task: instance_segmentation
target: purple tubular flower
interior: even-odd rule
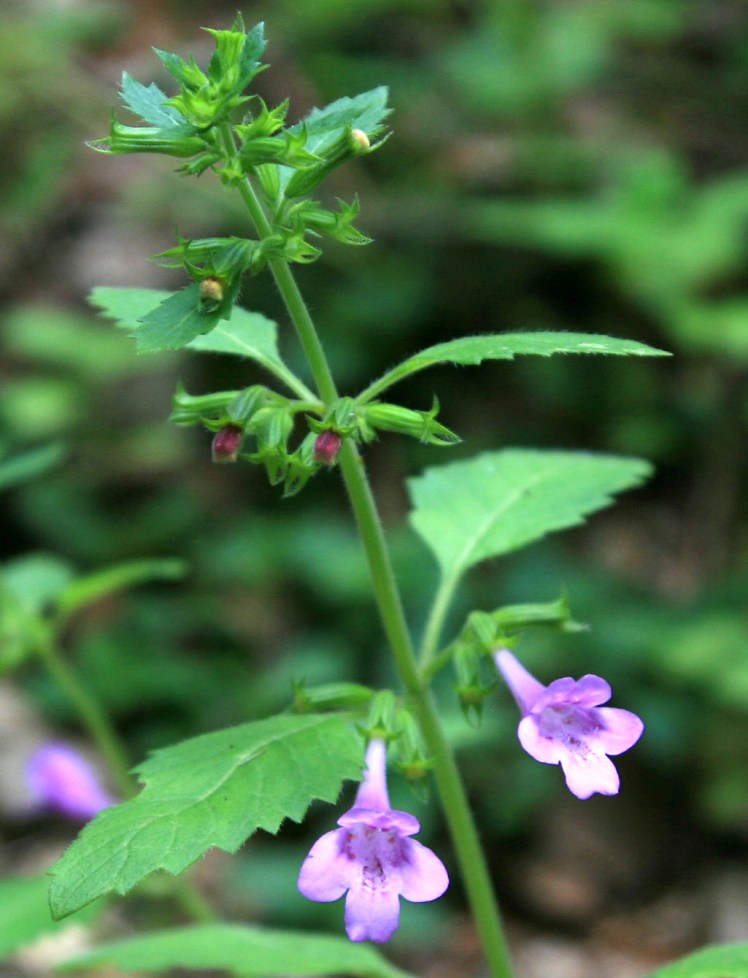
[[[115,800],[102,789],[89,763],[76,751],[63,743],[53,742],[39,748],[26,762],[26,781],[38,806],[54,809],[71,818],[86,821],[92,818],[101,810],[115,804]]]
[[[569,790],[580,799],[587,799],[593,794],[613,795],[618,793],[620,785],[617,769],[607,755],[618,755],[632,747],[641,736],[644,726],[640,717],[626,710],[599,706],[609,700],[612,694],[610,685],[602,678],[589,674],[577,680],[568,677],[556,680],[546,687],[532,676],[508,650],[495,653],[496,665],[509,687],[523,715],[518,728],[518,737],[524,750],[540,762],[561,765]]]
[[[312,847],[301,868],[298,883],[299,891],[309,899],[320,902],[336,901],[347,891],[345,921],[347,936],[354,942],[369,940],[380,943],[388,941],[399,925],[399,896],[413,902],[429,902],[441,896],[449,884],[447,871],[440,860],[431,850],[409,837],[420,830],[420,824],[412,814],[390,809],[386,780],[386,745],[381,739],[371,739],[367,750],[365,774],[352,808],[338,819],[339,829],[324,834]]]

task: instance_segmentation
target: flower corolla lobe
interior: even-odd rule
[[[350,940],[357,942],[367,940],[382,943],[390,939],[399,924],[399,896],[413,902],[427,902],[441,897],[449,882],[446,870],[437,856],[429,849],[410,837],[421,829],[418,820],[410,813],[390,809],[385,777],[386,749],[383,741],[373,738],[367,750],[367,768],[353,807],[338,819],[339,829],[326,833],[314,844],[301,868],[298,884],[300,892],[309,899],[321,902],[336,901],[347,891],[345,918],[346,931]]]
[[[561,764],[568,788],[580,799],[588,799],[592,794],[615,795],[620,787],[618,772],[608,755],[619,755],[637,743],[645,727],[637,715],[627,710],[600,706],[612,696],[611,686],[601,677],[589,674],[578,680],[567,677],[556,680],[546,687],[532,676],[508,650],[501,650],[495,654],[496,665],[507,683],[523,714],[518,729],[520,743],[527,753],[542,763]]]

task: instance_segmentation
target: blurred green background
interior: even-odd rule
[[[443,421],[465,439],[457,449],[425,448],[388,435],[366,450],[414,628],[421,626],[436,571],[405,523],[404,478],[428,465],[506,444],[640,454],[656,463],[654,480],[581,528],[474,573],[450,625],[456,630],[468,609],[569,595],[575,618],[591,625],[583,635],[532,634],[518,652],[542,680],[593,671],[612,681],[615,701],[645,717],[647,736],[621,763],[623,795],[581,803],[567,797],[559,772],[529,761],[516,744],[514,707],[503,689],[488,703],[483,727],[471,729],[442,690],[492,865],[518,927],[536,926],[625,945],[635,911],[737,871],[747,906],[748,882],[741,874],[748,848],[748,659],[746,479],[748,328],[748,11],[743,0],[271,0],[241,5],[246,23],[266,20],[270,67],[256,88],[273,105],[291,95],[291,121],[317,105],[385,83],[391,88],[394,136],[382,151],[333,175],[329,193],[363,200],[360,227],[376,241],[364,250],[335,246],[298,276],[322,332],[343,391],[350,393],[418,348],[465,333],[566,328],[633,338],[674,352],[673,360],[606,361],[572,357],[425,371],[398,392],[408,406],[427,409],[437,392]],[[165,423],[177,380],[193,394],[254,382],[260,375],[228,359],[165,355],[137,358],[132,342],[90,312],[85,297],[94,284],[179,287],[179,278],[145,260],[173,243],[174,228],[187,237],[242,233],[242,212],[211,177],[182,179],[166,157],[97,157],[84,142],[105,134],[121,71],[169,87],[150,45],[206,59],[211,45],[199,26],[229,27],[235,2],[27,2],[4,14],[0,43],[0,114],[4,135],[0,167],[0,503],[4,564],[0,588],[0,656],[11,695],[25,702],[35,725],[75,738],[82,734],[69,704],[35,662],[24,660],[25,630],[65,579],[121,561],[147,557],[182,557],[190,568],[183,581],[142,586],[98,602],[72,620],[64,650],[111,713],[137,761],[156,746],[284,707],[292,680],[390,682],[364,565],[335,473],[320,475],[295,500],[281,501],[258,468],[210,465],[210,434]],[[321,806],[302,830],[291,826],[278,843],[257,842],[221,872],[229,906],[264,922],[337,925],[341,907],[308,906],[286,886],[314,834],[332,825],[333,812]],[[298,352],[269,278],[252,278],[241,301],[281,321],[284,356],[298,365]],[[6,868],[51,825],[21,818],[10,803],[5,806]],[[428,843],[449,851],[439,815],[400,785],[395,800],[418,811]],[[692,914],[680,947],[709,936],[713,907],[704,896]],[[455,922],[464,911],[458,884],[445,901],[416,912]],[[423,919],[405,911],[403,945],[418,948]],[[654,960],[661,951],[663,925],[647,946]]]

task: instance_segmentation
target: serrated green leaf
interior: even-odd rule
[[[670,356],[668,352],[657,349],[636,341],[595,334],[544,331],[540,332],[493,334],[466,337],[462,337],[426,348],[392,369],[363,392],[357,401],[364,403],[409,375],[428,367],[443,363],[466,365],[476,365],[486,360],[511,360],[520,355],[533,355],[547,357],[557,354],[571,354],[631,356]]]
[[[145,786],[138,797],[100,813],[84,830],[52,870],[54,877],[50,890],[50,904],[55,918],[61,918],[112,890],[123,895],[150,873],[161,868],[176,876],[212,846],[234,853],[257,828],[274,833],[286,817],[299,822],[313,799],[334,801],[344,779],[359,780],[363,765],[363,746],[340,715],[306,716],[283,715],[207,734],[158,751],[136,770]]]
[[[252,359],[280,379],[295,393],[304,399],[315,400],[314,395],[301,383],[284,363],[279,354],[277,344],[277,324],[263,315],[235,307],[230,321],[223,320],[207,334],[198,336],[186,344],[186,348],[200,352],[228,354]],[[164,301],[171,294],[162,290],[129,288],[97,287],[90,293],[89,301],[120,326],[132,332],[139,328],[139,322],[156,303]]]
[[[610,504],[613,494],[640,484],[650,473],[651,467],[641,459],[583,453],[518,449],[506,449],[427,470],[420,476],[409,480],[408,485],[413,506],[410,518],[413,526],[435,555],[444,578],[457,579],[475,563],[507,553],[536,541],[551,532],[581,524],[585,516]]]
[[[80,608],[100,599],[110,593],[153,580],[174,580],[183,577],[188,569],[184,561],[176,559],[160,559],[156,558],[131,561],[112,566],[81,577],[67,585],[60,594],[57,603],[58,614],[63,617],[68,617]]]
[[[748,943],[729,944],[707,947],[684,958],[648,974],[645,978],[748,978]]]
[[[68,925],[54,921],[50,914],[48,899],[49,878],[45,876],[11,877],[0,879],[0,960],[44,934],[57,931]],[[75,921],[90,921],[101,911],[101,905],[94,905],[75,917]]]
[[[221,317],[219,311],[208,311],[200,306],[200,283],[193,283],[178,292],[170,295],[157,306],[142,317],[134,333],[137,351],[141,353],[154,352],[185,347],[194,338],[211,330],[217,325]]]
[[[275,976],[299,975],[320,976],[345,974],[359,978],[413,978],[405,972],[392,966],[372,946],[352,943],[343,937],[249,927],[231,924],[212,924],[152,933],[112,943],[75,957],[63,964],[62,971],[108,964],[127,971],[153,971],[174,968],[223,970],[243,978],[271,978]]]
[[[267,43],[264,34],[264,22],[259,22],[246,34],[239,65],[240,85],[242,90],[249,82],[262,68],[260,60]],[[237,23],[233,29],[237,29]]]
[[[184,127],[187,121],[176,108],[167,104],[167,96],[153,83],[145,86],[127,73],[123,71],[121,86],[121,96],[127,107],[135,114],[146,122],[166,130],[173,127]]]
[[[230,321],[224,321],[208,334],[197,337],[189,344],[189,348],[203,352],[222,353],[250,358],[276,372],[279,368],[286,369],[278,353],[277,344],[277,326],[275,322],[258,313],[254,313],[236,308]]]
[[[0,491],[30,480],[52,468],[61,462],[65,454],[64,446],[59,443],[52,443],[27,451],[9,458],[5,458],[0,461]]]
[[[353,97],[342,97],[321,109],[315,108],[300,122],[289,128],[290,132],[297,133],[305,126],[307,134],[306,149],[318,155],[324,155],[325,150],[334,144],[344,129],[348,127],[360,129],[369,135],[379,130],[384,120],[392,110],[387,106],[388,90],[386,86],[379,87]]]
[[[193,58],[188,62],[177,54],[153,47],[154,52],[161,61],[165,68],[181,85],[196,88],[206,80],[204,73],[200,71]]]
[[[89,303],[100,311],[103,315],[112,320],[120,327],[130,332],[134,331],[138,328],[140,321],[154,305],[165,300],[171,293],[167,291],[147,288],[121,288],[104,286],[94,288],[88,296]]]

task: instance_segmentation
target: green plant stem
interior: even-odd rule
[[[422,641],[419,659],[419,666],[423,675],[431,675],[430,667],[438,650],[440,640],[445,621],[451,605],[457,583],[457,579],[453,577],[441,577],[427,620]]]
[[[376,504],[359,454],[354,444],[346,439],[340,452],[340,466],[367,557],[381,618],[400,676],[413,704],[427,748],[434,759],[433,770],[476,924],[493,978],[512,978],[512,969],[498,908],[472,814],[452,750],[444,734],[434,700],[419,671]],[[338,397],[337,391],[325,354],[308,310],[290,269],[284,260],[269,263],[277,285],[306,354],[320,395],[327,405]],[[240,191],[259,235],[265,236],[271,233],[269,222],[249,180],[239,183]],[[223,140],[233,156],[233,139],[229,133]]]
[[[59,650],[54,628],[46,628],[36,644],[38,654],[50,674],[70,700],[108,767],[118,793],[124,801],[136,794],[136,786],[130,771],[130,763],[121,740],[102,707],[80,681]],[[192,919],[199,923],[214,922],[217,916],[198,888],[186,877],[167,877],[169,894]]]
[[[327,406],[338,397],[337,390],[326,357],[310,315],[294,277],[286,261],[272,258],[268,263],[282,297],[288,309],[308,360],[320,396]],[[249,181],[246,177],[236,184],[258,233],[263,238],[269,237],[273,232],[261,203]],[[230,162],[236,164],[237,151],[230,125],[224,125],[221,129],[222,140]]]
[[[512,968],[499,910],[475,824],[452,748],[443,731],[437,708],[430,690],[422,681],[407,627],[381,524],[365,471],[354,445],[348,441],[341,452],[340,462],[349,496],[365,546],[381,616],[401,678],[410,696],[427,749],[433,759],[433,771],[475,922],[493,978],[512,978]]]
[[[135,792],[133,780],[129,772],[130,764],[122,744],[107,715],[96,700],[80,682],[59,651],[54,633],[50,630],[41,638],[37,646],[39,655],[50,674],[67,696],[76,709],[81,720],[99,749],[108,767],[118,792],[123,799],[131,797]]]
[[[220,919],[218,915],[197,886],[187,876],[181,875],[169,880],[173,897],[191,919],[197,923],[214,923]]]

